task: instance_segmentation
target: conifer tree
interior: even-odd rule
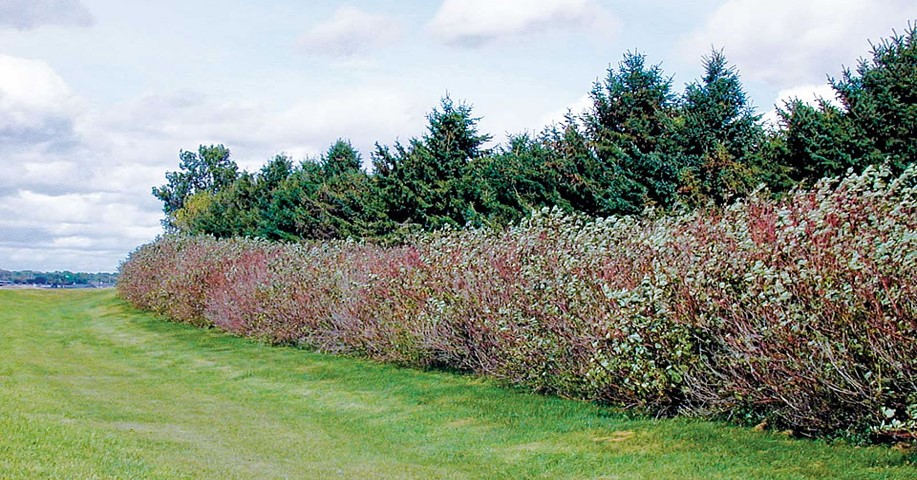
[[[890,37],[872,45],[871,59],[860,59],[855,73],[848,69],[844,71],[840,79],[832,79],[831,83],[852,125],[853,133],[858,136],[859,143],[870,142],[872,147],[865,155],[864,163],[874,163],[888,159],[898,168],[917,160],[917,78],[917,24],[911,24],[904,34],[894,34]]]
[[[362,160],[360,155],[348,140],[338,139],[321,158],[321,163],[325,172],[326,177],[330,178],[336,176],[346,173],[360,171],[362,170]]]
[[[753,184],[755,156],[764,138],[764,131],[759,122],[760,116],[755,113],[742,86],[738,73],[734,66],[729,65],[722,51],[714,50],[702,60],[705,72],[702,80],[687,85],[680,108],[680,125],[677,136],[682,160],[680,195],[685,203],[697,204],[708,198],[722,204],[735,195],[745,193]]]
[[[416,225],[426,229],[433,229],[448,225],[462,225],[481,221],[474,205],[480,204],[476,189],[469,185],[466,173],[470,162],[489,153],[484,146],[492,137],[479,133],[477,126],[479,118],[473,116],[470,105],[455,104],[447,94],[441,101],[441,105],[429,114],[427,132],[421,139],[412,139],[406,147],[397,142],[393,151],[380,145],[373,157],[377,187],[388,203],[387,208],[391,220],[405,226]]]
[[[657,205],[666,206],[673,204],[676,184],[677,167],[673,162],[671,143],[672,118],[674,110],[674,97],[671,91],[671,79],[664,76],[660,65],[647,66],[645,54],[627,52],[617,69],[609,69],[607,77],[603,83],[596,83],[590,93],[594,107],[585,116],[585,124],[597,157],[607,164],[606,168],[624,176],[618,183],[622,186],[640,191],[643,198],[636,202],[620,200],[623,210],[615,213],[630,213],[641,210],[644,201],[651,201]]]
[[[844,70],[840,79],[830,79],[838,105],[824,99],[814,106],[792,98],[779,110],[780,128],[773,137],[772,142],[777,147],[768,152],[768,160],[786,170],[787,186],[797,182],[812,182],[823,177],[843,175],[849,168],[858,171],[871,164],[886,162],[899,169],[917,160],[917,84],[917,25],[913,25],[902,35],[897,34],[872,46],[872,58],[860,60],[856,71]]]

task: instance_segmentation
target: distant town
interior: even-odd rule
[[[26,271],[9,271],[0,269],[0,287],[65,288],[71,289],[76,288],[107,288],[115,286],[117,279],[117,273],[95,273],[60,271],[50,272]]]

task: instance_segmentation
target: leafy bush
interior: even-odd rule
[[[420,236],[402,246],[386,247],[355,242],[280,244],[256,240],[167,236],[136,250],[122,266],[118,288],[126,300],[179,321],[215,326],[240,335],[420,367],[445,367],[483,374],[538,391],[633,407],[662,414],[680,413],[768,420],[771,425],[813,435],[868,432],[899,438],[914,438],[917,427],[917,168],[912,167],[896,178],[885,168],[873,168],[841,180],[824,180],[810,190],[795,190],[778,202],[761,193],[724,209],[711,209],[682,216],[592,219],[546,210],[503,232],[483,229],[447,230]]]

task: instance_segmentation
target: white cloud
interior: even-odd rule
[[[299,145],[321,153],[338,137],[349,137],[357,148],[362,151],[366,160],[374,142],[389,143],[400,135],[418,133],[425,123],[426,107],[405,91],[383,88],[365,87],[312,101],[301,103],[277,115],[275,133],[289,140],[299,139]]]
[[[136,99],[97,110],[58,108],[58,103],[76,102],[66,84],[44,62],[12,62],[24,79],[7,75],[1,83],[3,112],[18,114],[17,125],[41,124],[37,119],[56,115],[71,122],[74,141],[61,149],[19,148],[0,156],[0,166],[6,174],[0,176],[0,269],[30,269],[111,270],[136,246],[150,241],[160,232],[161,204],[150,193],[151,187],[163,184],[166,170],[177,170],[179,149],[196,149],[199,144],[222,143],[231,149],[240,167],[255,171],[276,153],[284,151],[297,160],[320,154],[339,137],[349,137],[368,163],[373,142],[390,143],[400,135],[420,134],[424,125],[427,104],[412,91],[374,86],[345,88],[311,99],[303,99],[289,107],[275,108],[256,101],[223,100],[189,91],[167,94],[148,94]]]
[[[52,107],[62,99],[69,97],[69,90],[65,82],[43,61],[23,59],[0,54],[0,90],[3,94],[4,100],[10,100],[28,107],[48,108]]]
[[[594,0],[444,0],[427,28],[433,37],[446,44],[472,46],[481,46],[504,38],[515,37],[556,28],[573,27],[585,27],[595,29],[614,30],[616,25],[614,17]]]
[[[544,115],[541,120],[540,123],[546,126],[564,123],[568,114],[578,117],[588,110],[594,105],[590,94],[586,94],[569,103],[561,108]]]
[[[6,269],[63,269],[97,271],[111,271],[127,253],[140,243],[151,240],[159,231],[156,213],[140,209],[131,197],[119,194],[75,193],[52,195],[20,189],[16,194],[0,198],[0,264]]]
[[[368,50],[388,45],[399,39],[402,33],[401,27],[397,20],[386,15],[369,13],[352,6],[342,6],[337,9],[331,19],[315,26],[301,35],[298,40],[299,47],[304,51],[311,54],[324,55],[339,57],[351,57],[366,53]]]
[[[135,153],[149,147],[143,140],[116,150],[100,148],[99,138],[86,134],[94,130],[101,133],[99,120],[108,113],[94,114],[87,111],[62,78],[45,62],[0,55],[0,167],[5,172],[0,177],[0,268],[111,270],[137,244],[150,240],[160,231],[158,205],[149,194],[150,179],[162,175],[162,168],[151,169],[132,164]],[[108,124],[110,135],[131,126]]]
[[[90,222],[94,214],[93,207],[101,203],[102,195],[97,193],[81,194],[69,194],[53,196],[21,189],[16,196],[6,198],[0,210],[6,212],[4,223],[11,224],[27,225],[33,222],[41,224],[66,222],[83,224]],[[15,212],[29,212],[25,218],[16,219]]]
[[[785,103],[794,99],[798,99],[810,105],[816,105],[822,99],[827,101],[836,105],[841,105],[836,98],[836,93],[832,87],[828,83],[817,85],[802,85],[780,90],[774,103],[777,107],[782,107]]]
[[[876,41],[890,35],[893,29],[905,29],[907,19],[917,17],[917,4],[909,0],[886,0],[879,2],[868,0],[774,0],[763,2],[756,0],[727,0],[708,19],[704,26],[687,37],[682,48],[683,54],[699,57],[712,48],[724,48],[728,58],[740,67],[744,78],[777,86],[819,82],[825,80],[827,75],[838,76],[842,65],[853,66],[858,58],[868,54],[868,40]]]
[[[0,54],[0,141],[0,148],[7,150],[11,148],[33,147],[42,144],[67,142],[72,139],[72,117],[78,109],[77,103],[66,84],[47,63],[37,60],[24,59]]]
[[[423,104],[406,90],[372,86],[366,86],[330,92],[318,98],[300,100],[289,107],[278,109],[253,101],[221,100],[193,92],[182,92],[164,95],[153,94],[125,103],[91,119],[87,118],[78,125],[78,132],[93,145],[93,150],[114,158],[122,157],[124,152],[130,152],[129,164],[172,169],[177,167],[178,149],[194,149],[201,144],[222,143],[232,150],[234,159],[244,168],[256,169],[278,152],[285,152],[297,159],[319,155],[339,137],[348,137],[367,159],[375,141],[388,143],[398,136],[420,131],[425,121]]]
[[[93,24],[93,18],[90,12],[79,0],[1,0],[0,5],[0,28],[5,27],[21,30],[33,29],[45,25],[86,26]]]
[[[817,106],[823,100],[837,106],[842,106],[835,96],[835,92],[831,86],[827,83],[818,85],[801,85],[785,89],[779,91],[776,98],[773,103],[773,109],[765,113],[762,118],[765,123],[773,126],[777,125],[779,121],[778,108],[783,108],[787,102],[797,99],[809,105]]]

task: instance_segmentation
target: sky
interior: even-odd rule
[[[252,172],[281,151],[300,161],[322,154],[337,138],[348,138],[361,152],[367,165],[374,143],[389,144],[423,135],[427,115],[445,93],[472,106],[481,130],[501,142],[509,133],[533,132],[589,106],[588,91],[629,51],[640,51],[672,77],[676,92],[701,76],[703,55],[720,48],[737,68],[753,105],[768,119],[785,98],[832,97],[827,80],[869,53],[869,43],[902,31],[917,18],[917,3],[910,0],[642,0],[386,0],[341,2],[321,0],[0,0],[0,270],[114,271],[130,251],[161,234],[161,203],[151,195],[151,188],[165,183],[165,172],[178,169],[178,152],[212,144],[226,144],[239,166]]]

